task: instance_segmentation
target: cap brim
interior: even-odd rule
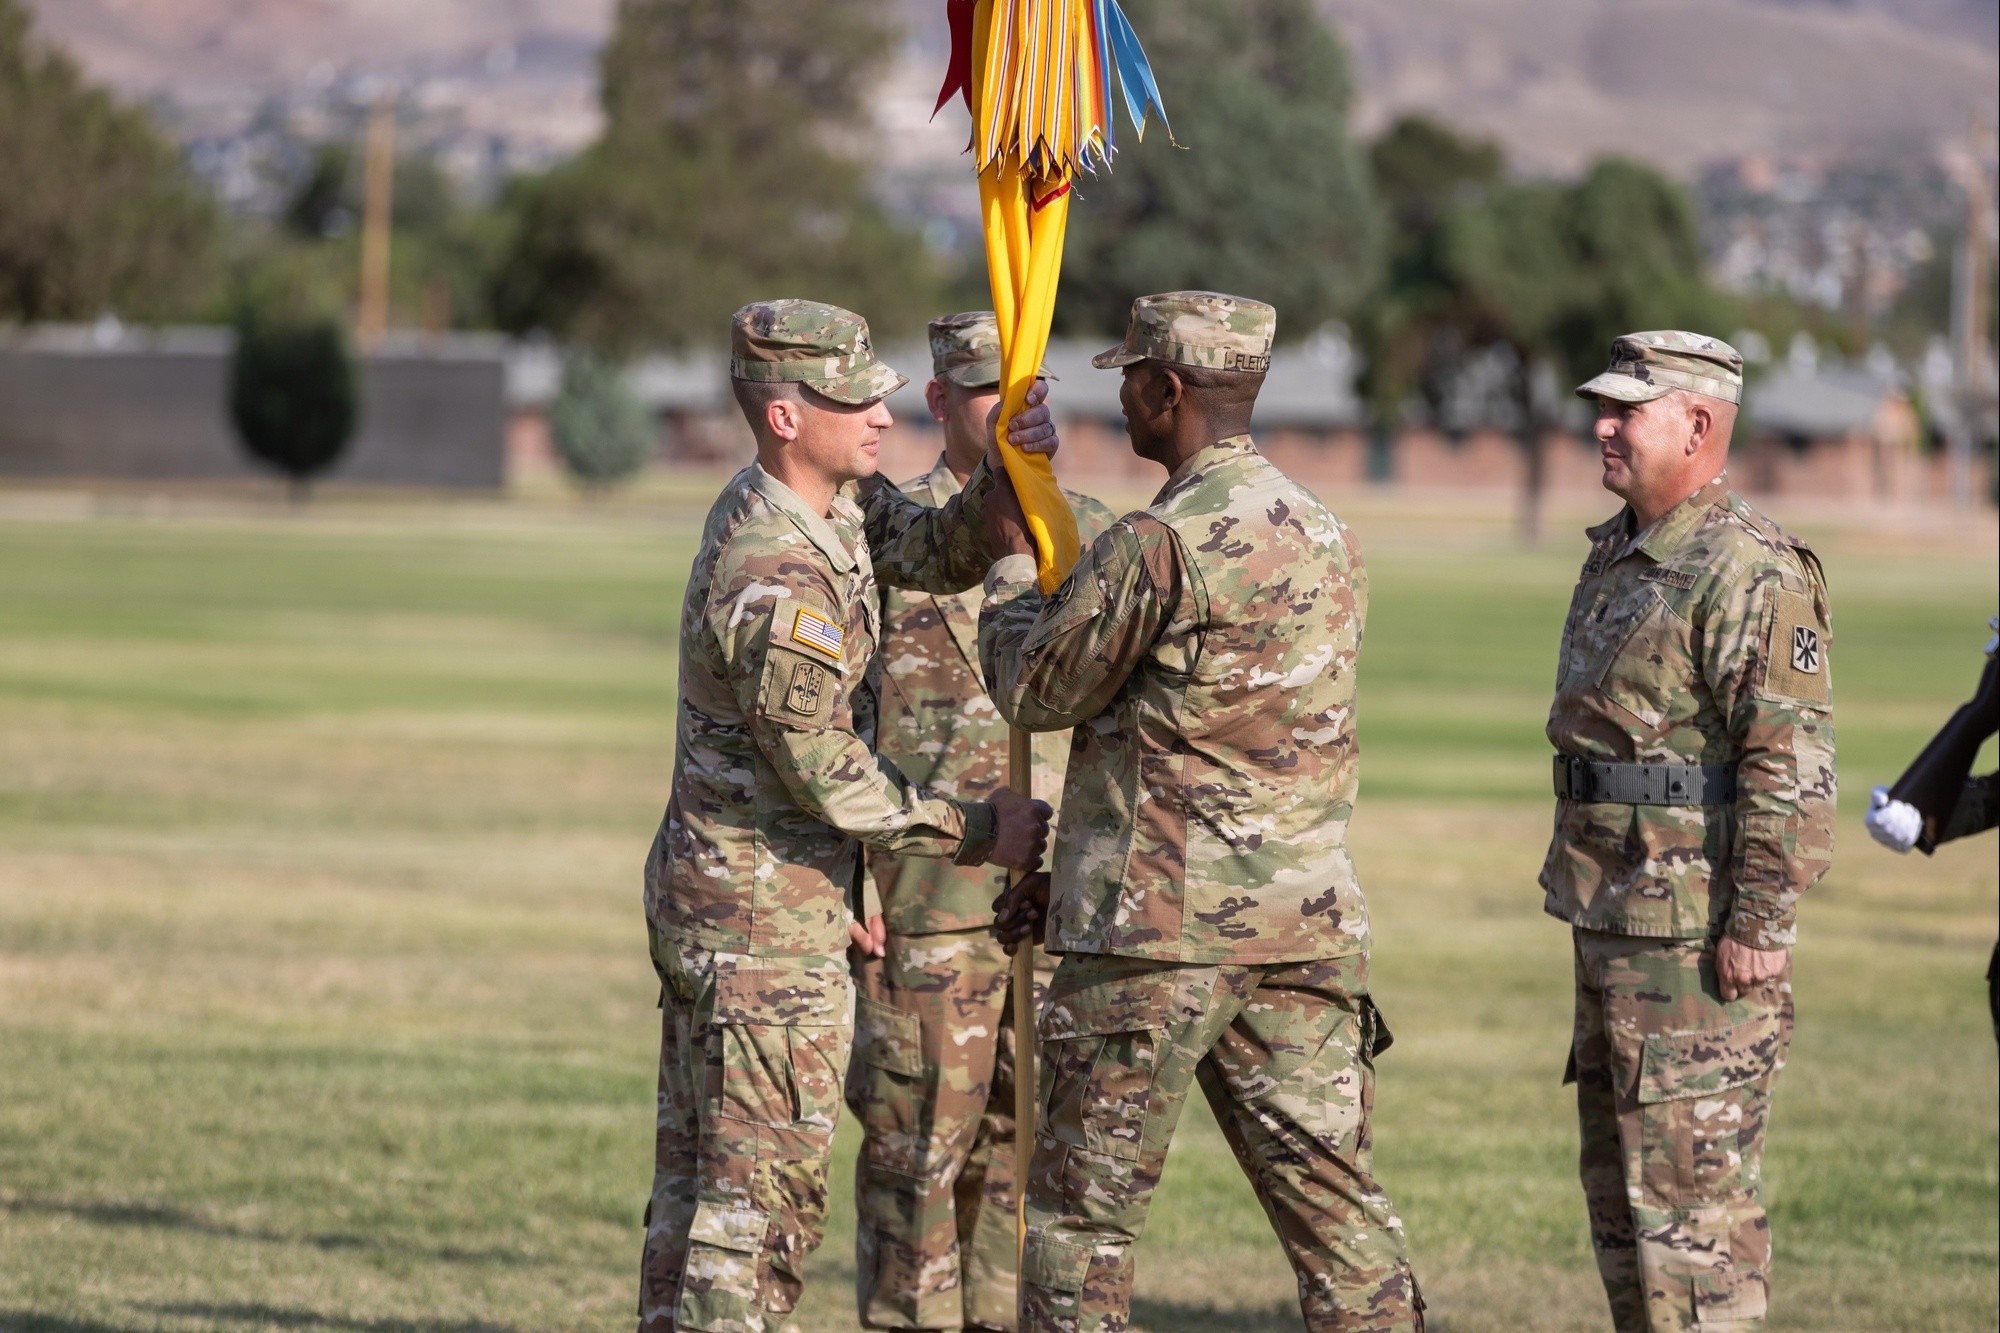
[[[1131,350],[1122,341],[1118,345],[1093,357],[1092,364],[1095,368],[1104,369],[1121,368],[1146,359],[1145,355]]]
[[[1637,404],[1656,400],[1674,391],[1672,386],[1647,382],[1628,375],[1606,372],[1595,377],[1576,388],[1576,395],[1585,399],[1603,398],[1618,402]]]
[[[815,392],[834,401],[847,405],[862,405],[888,396],[908,383],[908,378],[878,360],[834,379],[803,381]]]

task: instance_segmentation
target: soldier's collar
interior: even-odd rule
[[[1254,443],[1250,434],[1241,434],[1219,440],[1204,447],[1186,460],[1170,474],[1167,484],[1170,486],[1211,467],[1232,456],[1254,452]]]
[[[857,567],[854,553],[838,535],[829,520],[815,513],[787,486],[762,468],[760,463],[752,463],[750,485],[775,508],[792,520],[802,532],[828,559],[837,573],[850,573]],[[842,505],[852,506],[854,502],[843,493],[836,494],[833,504],[837,512]]]
[[[1653,523],[1647,532],[1639,535],[1633,546],[1657,562],[1665,561],[1673,555],[1710,507],[1725,501],[1730,489],[1726,470],[1709,481]]]
[[[962,489],[956,476],[950,467],[944,454],[941,453],[926,480],[938,505],[943,504]]]

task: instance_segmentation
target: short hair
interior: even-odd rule
[[[1266,377],[1266,373],[1261,371],[1228,370],[1210,367],[1194,366],[1151,358],[1152,364],[1159,369],[1172,371],[1180,380],[1183,386],[1207,402],[1219,405],[1240,405],[1254,402]]]
[[[733,396],[753,432],[763,432],[767,406],[775,402],[799,400],[799,384],[788,381],[755,381],[732,377],[730,381]]]
[[[1254,394],[1266,377],[1266,371],[1231,370],[1171,363],[1171,367],[1186,386],[1234,397],[1245,393]]]

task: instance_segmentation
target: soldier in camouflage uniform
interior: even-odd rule
[[[1542,875],[1547,911],[1573,925],[1576,1008],[1569,1077],[1576,1083],[1581,1133],[1580,1169],[1598,1265],[1619,1330],[1761,1328],[1770,1286],[1771,1238],[1761,1200],[1761,1157],[1773,1086],[1794,1022],[1789,960],[1799,895],[1827,871],[1832,851],[1835,781],[1827,588],[1816,556],[1731,491],[1724,468],[1741,386],[1741,358],[1725,344],[1697,334],[1653,331],[1616,339],[1609,369],[1577,390],[1595,403],[1607,488],[1628,501],[1619,515],[1589,531],[1591,546],[1565,622],[1547,735],[1557,750],[1555,831]]]
[[[640,1303],[641,1332],[775,1333],[798,1299],[803,1261],[823,1235],[827,1165],[851,1040],[853,993],[846,960],[862,843],[905,853],[1027,868],[1038,862],[1048,808],[1002,791],[982,800],[945,798],[916,786],[874,755],[876,576],[945,593],[974,584],[988,564],[976,519],[993,483],[983,464],[954,502],[936,510],[909,500],[873,474],[880,430],[891,422],[881,398],[905,381],[875,357],[861,318],[817,302],[779,301],[747,306],[732,319],[732,385],[758,442],[758,461],[731,480],[710,512],[688,584],[681,625],[679,700],[672,796],[647,863],[645,901],[664,1010],[655,1175],[647,1216]],[[1017,441],[1050,448],[1053,433],[1038,405],[1011,423]]]
[[[1006,886],[1003,872],[877,850],[868,856],[884,955],[864,957],[856,971],[858,998],[855,1056],[849,1071],[848,1099],[865,1133],[856,1167],[858,1311],[863,1327],[893,1329],[1014,1328],[1016,1309],[1012,1003],[1008,957],[993,934],[993,899]],[[978,662],[979,593],[937,594],[881,588],[883,687],[877,751],[910,779],[946,797],[973,800],[1005,785],[1009,730],[983,688]],[[901,487],[912,499],[942,507],[958,494],[984,455],[988,415],[999,402],[999,341],[995,317],[984,311],[945,316],[928,326],[934,375],[926,387],[927,406],[944,431],[944,450],[933,469]],[[1052,801],[1060,790],[1069,736],[1052,732],[1037,738],[1036,796]],[[1065,492],[1087,541],[1110,526],[1115,516],[1093,498]]]
[[[1134,450],[1171,473],[1155,500],[1098,538],[1054,595],[1039,596],[1032,558],[1006,555],[989,572],[979,635],[986,678],[1003,715],[1029,730],[1075,728],[1044,937],[1061,959],[1040,1019],[1045,1115],[1029,1172],[1029,1228],[1022,1280],[1024,1329],[1111,1333],[1127,1328],[1138,1238],[1181,1110],[1197,1081],[1274,1225],[1296,1275],[1304,1321],[1314,1333],[1421,1328],[1421,1304],[1397,1214],[1370,1172],[1373,1063],[1391,1040],[1368,990],[1369,921],[1345,837],[1358,784],[1355,675],[1366,605],[1366,577],[1355,540],[1332,511],[1260,456],[1247,432],[1276,324],[1271,306],[1214,293],[1179,292],[1136,300],[1125,340],[1095,363],[1125,369],[1121,400]],[[1031,550],[1005,486],[988,509],[995,552]],[[1042,911],[1026,894],[1010,892],[1000,913],[1003,935],[1015,936]]]

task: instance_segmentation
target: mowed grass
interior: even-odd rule
[[[7,1333],[283,1329],[350,1331],[615,1329],[629,1326],[649,1157],[657,1026],[638,895],[639,867],[668,790],[678,602],[702,506],[657,493],[642,506],[330,503],[307,513],[112,504],[19,492],[0,498],[0,1329]],[[1407,1221],[1435,1326],[1453,1331],[1605,1328],[1574,1172],[1575,1132],[1561,1073],[1569,1023],[1568,941],[1533,885],[1549,820],[1543,723],[1557,631],[1581,550],[1577,514],[1539,551],[1510,543],[1503,517],[1366,499],[1343,505],[1372,558],[1374,601],[1363,665],[1364,790],[1353,838],[1377,923],[1377,991],[1397,1038],[1378,1085],[1377,1166]],[[1981,978],[1996,930],[1994,840],[1903,861],[1871,845],[1858,824],[1868,785],[1892,778],[1972,684],[1996,586],[1992,537],[1813,529],[1835,590],[1843,811],[1838,867],[1808,901],[1797,972],[1799,1035],[1779,1091],[1768,1177],[1780,1283],[1775,1328],[1992,1329],[1996,1321],[1996,1058]],[[1298,1329],[1289,1276],[1249,1190],[1199,1105],[1188,1115],[1140,1253],[1136,1326],[1159,1332]],[[831,1227],[797,1323],[806,1331],[851,1328],[850,1131],[843,1131]]]

